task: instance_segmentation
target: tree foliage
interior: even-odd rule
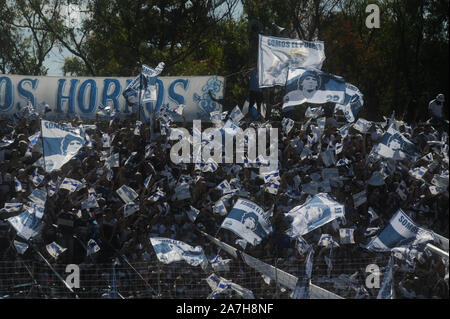
[[[46,75],[44,62],[52,48],[68,50],[72,56],[66,59],[62,70],[65,75],[128,76],[138,73],[142,63],[157,65],[161,60],[167,64],[163,75],[206,75],[215,74],[227,76],[226,93],[243,102],[248,93],[248,71],[257,66],[258,34],[324,41],[326,57],[322,70],[342,76],[363,91],[366,106],[363,115],[374,119],[393,110],[412,116],[424,115],[427,102],[439,93],[448,94],[448,18],[449,0],[375,0],[380,9],[382,26],[378,29],[367,29],[365,7],[375,1],[363,0],[200,0],[195,1],[177,0],[94,0],[90,1],[72,0],[0,0],[0,72],[36,75]],[[282,88],[268,89],[272,97],[282,95]],[[243,14],[239,17],[233,14],[239,4],[243,7]],[[76,23],[81,14],[82,19]]]

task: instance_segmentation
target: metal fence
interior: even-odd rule
[[[0,297],[7,298],[124,298],[201,299],[207,298],[212,291],[205,279],[214,271],[210,269],[204,270],[200,267],[194,267],[184,262],[178,262],[170,264],[163,264],[152,258],[152,261],[128,263],[121,259],[120,263],[102,264],[79,264],[79,287],[73,287],[71,292],[62,279],[68,282],[68,277],[72,272],[66,272],[67,265],[55,263],[51,264],[53,269],[44,263],[37,261],[25,260],[7,261],[0,262]],[[359,273],[356,279],[360,285],[366,284],[364,275],[367,265],[374,263],[374,259],[342,260],[332,260],[332,268],[324,261],[315,261],[313,268],[312,283],[346,298],[355,298],[355,291],[348,285],[342,284],[342,280],[332,280],[337,278],[344,279],[353,274]],[[279,284],[275,278],[270,279],[247,265],[242,260],[234,259],[230,262],[228,271],[215,273],[252,291],[256,299],[289,299],[292,290]],[[297,259],[289,260],[280,259],[261,260],[299,278],[304,270],[304,262]],[[367,298],[375,298],[378,290],[374,289],[367,289],[370,294]],[[387,259],[377,260],[381,269],[387,264]],[[56,273],[60,275],[59,279]]]

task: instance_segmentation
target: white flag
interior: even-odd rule
[[[288,68],[306,67],[310,66],[321,69],[325,56],[324,45],[322,41],[311,42],[300,40],[259,35],[258,63],[259,87],[271,87],[277,85],[284,86],[286,82]]]

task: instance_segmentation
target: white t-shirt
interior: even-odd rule
[[[443,103],[439,104],[435,103],[437,102],[435,98],[434,100],[430,101],[428,108],[432,113],[435,117],[442,118],[442,109]]]

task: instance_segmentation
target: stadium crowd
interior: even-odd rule
[[[336,114],[325,114],[325,127],[316,135],[322,113],[318,112],[287,130],[285,121],[258,121],[243,119],[238,123],[242,129],[249,127],[272,127],[278,130],[279,187],[276,193],[268,192],[259,171],[259,164],[218,164],[217,169],[206,171],[193,164],[174,164],[170,158],[170,150],[175,141],[169,140],[162,118],[156,121],[152,138],[150,127],[145,123],[137,130],[135,117],[87,122],[74,117],[60,121],[83,130],[90,140],[76,155],[59,170],[46,173],[41,163],[42,148],[38,142],[31,147],[30,137],[41,130],[39,118],[0,119],[0,207],[7,203],[27,203],[33,190],[39,188],[47,192],[41,232],[29,242],[22,240],[7,219],[23,212],[0,210],[0,266],[20,260],[32,260],[45,266],[39,252],[55,266],[68,264],[89,265],[112,265],[119,256],[125,256],[131,264],[156,262],[156,255],[150,242],[149,237],[165,237],[182,241],[192,246],[201,246],[210,261],[218,254],[224,259],[231,259],[229,255],[205,238],[198,229],[252,256],[297,276],[306,258],[296,239],[286,235],[292,221],[284,214],[319,193],[327,193],[337,202],[345,205],[345,221],[333,221],[303,236],[304,240],[314,248],[312,282],[348,298],[376,298],[378,290],[365,287],[367,264],[378,264],[383,271],[391,254],[371,251],[363,247],[387,226],[392,216],[401,208],[417,225],[427,228],[444,237],[449,238],[448,169],[448,129],[440,123],[405,123],[400,119],[386,118],[384,123],[368,122],[368,127],[340,121]],[[396,298],[448,298],[448,261],[427,251],[421,246],[413,258],[394,253],[393,275]],[[213,210],[217,201],[222,200],[229,212],[239,197],[247,198],[269,213],[273,232],[256,246],[244,242],[235,234],[220,227],[226,215]],[[179,296],[176,285],[168,285],[185,269],[192,295],[186,290],[182,296],[207,297],[210,291],[203,281],[211,273],[179,261],[175,267],[161,264],[160,282],[167,298]],[[372,151],[391,124],[414,144],[419,155],[415,161],[386,159]],[[128,216],[124,215],[125,205],[115,191],[125,184],[138,194],[139,210]],[[233,272],[221,271],[220,275],[247,288],[242,273],[248,271],[244,263],[231,258]],[[272,298],[274,281],[261,276],[257,289],[252,290],[256,298]],[[85,186],[72,191],[57,187],[67,177],[82,182]],[[53,259],[45,247],[53,241],[68,249]],[[216,187],[226,179],[237,192],[225,195]],[[343,227],[353,229],[353,238],[348,243],[341,240],[339,229]],[[340,178],[325,180],[323,168],[337,168]],[[178,196],[180,178],[189,184],[188,196]],[[86,245],[92,238],[101,250],[88,255]],[[333,150],[334,160],[331,164],[323,162],[321,152]],[[82,205],[93,193],[99,206],[87,208]],[[143,277],[152,287],[156,285],[150,271],[143,268]],[[31,245],[25,252],[18,251],[13,244],[14,240]],[[322,234],[330,234],[333,239],[330,244],[318,245]],[[427,172],[419,178],[411,174],[411,169],[425,167]],[[274,288],[280,292],[279,297],[289,298],[290,291],[282,287]],[[108,157],[119,153],[119,165],[110,165]],[[194,221],[185,213],[193,208],[200,212]],[[44,179],[37,184],[31,179],[36,170]],[[365,200],[356,202],[354,195],[365,191]],[[190,129],[191,123],[172,123],[171,128],[183,126]],[[52,181],[57,190],[50,195],[46,187]],[[0,268],[0,283],[6,280],[7,272]],[[158,191],[164,196],[156,200],[151,198]],[[406,192],[398,192],[399,185],[406,185]],[[243,269],[239,279],[231,276],[240,272],[237,268]],[[5,285],[0,284],[1,293],[6,296]],[[102,277],[100,267],[93,277]],[[21,189],[17,189],[15,180],[20,181]],[[91,297],[102,296],[91,291]],[[110,136],[110,144],[103,139]],[[342,151],[335,149],[341,143]]]

